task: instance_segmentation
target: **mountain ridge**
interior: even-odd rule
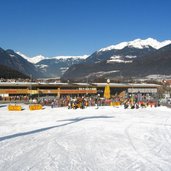
[[[151,38],[144,39],[136,39],[132,41],[124,42],[114,45],[106,47],[96,51],[90,55],[76,56],[62,56],[46,57],[42,55],[38,55],[31,58],[24,54],[20,52],[15,52],[9,49],[5,50],[0,47],[0,64],[13,68],[13,69],[36,78],[55,77],[60,77],[64,80],[69,80],[73,79],[80,80],[84,80],[89,77],[95,78],[98,77],[116,76],[120,75],[127,76],[133,76],[136,72],[139,76],[143,75],[142,71],[147,74],[152,74],[159,73],[156,68],[151,69],[152,72],[150,73],[148,66],[155,62],[155,68],[160,67],[160,72],[164,74],[164,63],[162,60],[162,54],[168,57],[163,58],[166,62],[165,63],[168,69],[166,70],[171,74],[169,69],[171,61],[170,60],[170,50],[171,40],[166,40],[160,42],[156,40]],[[161,70],[160,64],[162,64],[162,68]],[[143,71],[142,67],[146,68]],[[139,67],[135,66],[139,64]]]
[[[170,49],[171,43],[170,39],[169,41],[167,40],[168,41],[164,41],[160,44],[161,48],[156,48],[156,49],[151,46],[143,46],[146,44],[144,43],[142,48],[131,46],[125,46],[124,45],[122,49],[113,49],[109,50],[109,49],[97,51],[90,55],[83,64],[74,65],[69,68],[64,74],[62,78],[62,80],[68,80],[72,79],[73,75],[75,76],[75,80],[80,80],[80,81],[89,76],[89,80],[98,78],[99,77],[109,77],[113,76],[114,77],[122,75],[123,77],[142,76],[149,75],[147,74],[163,73],[164,67],[160,68],[160,72],[158,72],[157,68],[159,68],[161,62],[162,64],[162,58],[160,55],[158,59],[158,63],[159,64],[155,63],[156,68],[152,70],[150,70],[154,72],[150,73],[148,66],[149,66],[148,62],[148,58],[152,59],[151,56],[155,57],[158,51],[162,51],[163,48],[168,46],[168,49]],[[145,65],[138,67],[136,61],[142,62],[148,64],[147,69],[148,67],[148,73]],[[154,62],[153,60],[150,60],[150,65],[152,69],[153,65],[152,62]],[[171,74],[171,72],[168,68],[168,74]],[[171,56],[170,52],[169,50],[169,54],[170,56],[167,58],[171,58]],[[107,74],[102,75],[102,72],[107,73]],[[148,40],[152,40],[150,39],[145,39]],[[131,42],[135,42],[137,41],[133,41]],[[165,46],[163,45],[168,44]],[[160,54],[163,55],[165,54]],[[98,74],[101,73],[100,75]]]
[[[136,39],[132,41],[124,42],[122,42],[118,44],[109,46],[105,48],[100,49],[99,52],[102,51],[112,50],[113,49],[120,50],[126,47],[133,47],[141,49],[145,47],[149,47],[150,46],[155,49],[159,49],[169,44],[171,44],[171,40],[165,40],[161,42],[160,42],[155,39],[151,38],[148,38],[144,40],[142,39]]]
[[[90,55],[75,56],[58,56],[50,57],[46,57],[43,55],[37,55],[33,57],[29,57],[21,52],[15,52],[30,62],[35,64],[43,60],[49,60],[53,59],[62,60],[60,59],[66,60],[71,58],[74,59],[85,59]]]

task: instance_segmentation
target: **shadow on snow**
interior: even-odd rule
[[[0,105],[0,108],[5,107],[7,107],[7,105]]]
[[[14,138],[20,137],[22,136],[29,135],[42,132],[55,128],[61,127],[76,123],[77,122],[84,121],[82,120],[96,119],[113,118],[113,116],[92,116],[90,117],[80,117],[69,119],[64,120],[60,120],[57,122],[66,121],[70,121],[70,122],[58,125],[48,127],[35,130],[31,131],[18,133],[2,137],[0,137],[0,142]]]

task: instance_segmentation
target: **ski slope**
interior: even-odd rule
[[[165,107],[132,109],[128,109],[109,107],[101,107],[98,109],[91,107],[84,109],[68,110],[66,107],[62,108],[55,108],[45,107],[45,109],[41,111],[29,111],[27,105],[22,105],[25,110],[18,112],[10,112],[5,105],[0,105],[0,171],[153,171],[171,171],[171,109]]]

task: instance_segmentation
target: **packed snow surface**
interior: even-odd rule
[[[19,112],[8,111],[6,105],[0,105],[0,170],[5,171],[88,171],[171,171],[171,109],[164,107],[152,107],[136,109],[125,109],[122,107],[117,108],[113,107],[100,107],[97,109],[94,107],[89,107],[85,109],[67,109],[66,107],[60,108],[52,108],[46,106],[44,110],[36,111],[29,111],[28,106],[22,105],[24,110]]]

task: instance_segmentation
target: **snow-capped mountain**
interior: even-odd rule
[[[93,76],[98,77],[100,72],[100,76],[104,74],[116,76],[118,74],[122,73],[123,76],[142,75],[159,73],[157,72],[164,73],[166,76],[167,73],[171,74],[170,68],[171,60],[171,40],[166,40],[160,42],[151,38],[143,40],[139,39],[132,40],[134,41],[124,42],[101,49],[95,52],[91,55],[75,56],[62,56],[46,57],[42,55],[38,55],[31,58],[24,54],[20,52],[15,52],[12,50],[4,50],[0,48],[0,64],[10,67],[19,71],[27,75],[31,75],[36,78],[37,77],[61,77],[65,80],[77,78],[82,79]]]
[[[42,77],[42,73],[31,63],[29,62],[24,58],[10,49],[6,50],[3,50],[1,47],[0,54],[0,64],[4,65],[5,66],[9,67],[22,73],[28,76],[33,75],[31,76],[35,78],[38,77]]]
[[[169,44],[171,44],[171,40],[167,40],[160,42],[155,39],[151,38],[149,38],[144,40],[140,39],[136,39],[132,41],[119,43],[119,44],[109,46],[105,48],[100,49],[99,52],[102,51],[107,51],[115,49],[116,50],[120,50],[126,47],[131,47],[141,49],[150,47],[150,46],[155,49],[159,49]]]
[[[127,47],[127,48],[129,47],[130,48],[134,48],[142,50],[152,48],[156,49],[156,50],[161,48],[169,44],[171,44],[171,40],[167,40],[160,42],[154,39],[150,38],[144,40],[140,39],[136,39],[132,41],[127,42],[123,42],[119,44],[107,47],[108,48],[104,48],[98,51],[106,52],[104,51],[109,51],[109,49],[112,50],[121,50]],[[108,63],[130,63],[134,61],[132,60],[131,59],[135,58],[140,55],[135,56],[137,55],[132,56],[134,55],[113,55],[115,56],[111,56],[110,59],[107,60]]]
[[[160,42],[151,38],[144,40],[138,39],[128,42],[123,42],[119,44],[110,46],[106,48],[103,48],[95,52],[86,59],[84,63],[76,65],[71,66],[64,74],[62,78],[63,80],[67,80],[72,79],[73,81],[73,74],[77,81],[87,77],[89,77],[89,81],[91,76],[95,77],[99,77],[99,72],[108,73],[107,75],[101,76],[103,77],[111,75],[109,72],[111,72],[114,77],[118,75],[128,76],[130,77],[133,75],[139,75],[137,76],[143,75],[154,74],[159,72],[167,74],[167,72],[171,75],[171,70],[167,68],[159,66],[164,62],[161,60],[165,60],[165,66],[169,67],[169,65],[171,69],[171,62],[170,63],[171,55],[170,49],[171,45],[171,40],[168,40]],[[153,63],[155,63],[155,68],[153,67]],[[112,72],[116,70],[118,72]]]
[[[21,56],[25,59],[31,63],[35,64],[41,61],[42,60],[46,59],[47,58],[42,55],[38,55],[33,57],[29,57],[26,55],[20,52],[16,52],[17,54]]]
[[[40,70],[44,75],[44,77],[59,77],[63,75],[64,73],[71,65],[76,64],[77,64],[84,61],[88,56],[89,55],[77,56],[62,56],[46,57],[42,55],[38,55],[34,57],[29,57],[26,55],[20,52],[17,52],[17,54],[21,56],[25,59],[31,63],[33,63],[39,71]]]
[[[58,76],[58,77],[62,76],[71,65],[78,64],[84,61],[85,61],[85,60],[88,56],[89,55],[86,55],[82,56],[59,56],[48,58],[46,58],[42,60],[37,63],[36,62],[36,67],[40,69],[43,73],[49,77],[54,77]]]
[[[37,56],[30,58],[27,60],[29,61],[34,64],[35,64],[47,58],[41,55],[37,55]]]
[[[103,61],[108,60],[108,62],[121,62],[125,63],[126,60],[126,63],[132,61],[132,58],[140,57],[145,55],[147,53],[154,51],[158,48],[168,44],[171,43],[171,41],[164,41],[161,43],[154,39],[150,38],[149,38],[145,40],[138,39],[128,42],[123,42],[116,45],[108,46],[110,47],[103,48],[95,52],[86,59],[86,63],[98,63]],[[118,60],[113,60],[116,59]]]
[[[46,57],[42,55],[38,55],[33,57],[29,57],[26,55],[20,52],[16,52],[17,54],[21,56],[28,61],[34,64],[35,64],[43,60],[50,60],[54,59],[59,60],[66,60],[70,59],[77,60],[82,59],[82,60],[86,59],[89,55],[77,56],[60,56],[50,57]]]
[[[15,70],[19,71],[29,76],[32,75],[33,79],[34,78],[42,77],[40,78],[47,77],[60,77],[71,65],[76,64],[77,64],[84,61],[87,57],[89,55],[79,56],[60,56],[50,57],[46,57],[42,55],[38,55],[32,58],[28,56],[23,53],[19,52],[15,52],[12,50],[3,50],[1,47],[0,50],[0,64],[1,64],[5,66],[10,67]]]

